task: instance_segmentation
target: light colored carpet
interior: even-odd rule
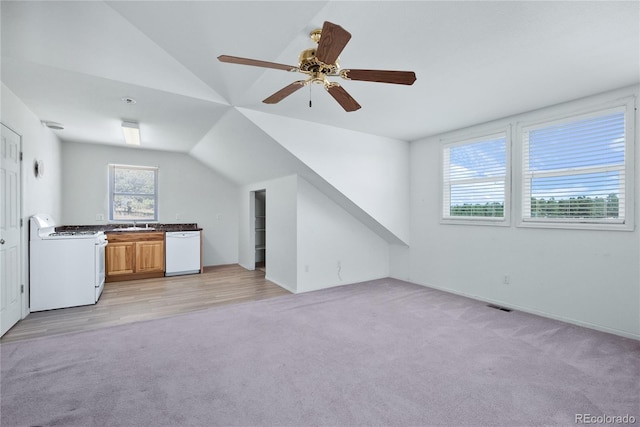
[[[483,426],[575,425],[576,414],[635,417],[640,423],[640,342],[517,312],[509,313],[489,308],[483,303],[389,278],[314,292],[216,308],[158,320],[1,345],[1,426],[279,426],[335,426],[416,425]]]

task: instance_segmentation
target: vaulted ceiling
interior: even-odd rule
[[[62,140],[123,145],[120,127],[121,120],[139,121],[143,137],[143,148],[190,152],[237,107],[248,110],[408,141],[639,82],[639,2],[572,2],[304,1],[100,1],[78,2],[54,1],[2,1],[2,81],[42,119],[63,123],[66,129],[56,132]],[[297,92],[274,106],[260,101],[300,77],[297,73],[222,63],[216,59],[221,53],[295,65],[300,51],[314,45],[307,34],[327,20],[341,25],[353,35],[340,57],[342,68],[414,70],[418,81],[410,86],[339,80],[363,108],[347,114],[318,84]],[[124,96],[137,100],[132,106],[121,102]]]

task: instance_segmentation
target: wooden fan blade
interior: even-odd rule
[[[301,88],[305,85],[305,80],[300,80],[294,82],[273,94],[267,98],[263,100],[263,103],[272,104],[278,103],[283,99],[290,95]]]
[[[340,74],[343,78],[350,80],[367,81],[373,82],[388,83],[408,85],[412,85],[416,80],[416,76],[414,72],[410,71],[400,71],[378,70],[351,69],[347,70],[342,70]]]
[[[340,26],[327,21],[325,21],[323,25],[321,36],[316,51],[316,58],[326,64],[335,64],[338,57],[350,39],[351,38],[351,34]]]
[[[337,84],[333,84],[326,88],[333,98],[342,106],[345,111],[350,112],[355,111],[361,108],[357,101],[349,95],[347,91],[341,86]]]
[[[271,62],[252,59],[225,55],[220,55],[217,59],[222,62],[253,66],[266,68],[270,68],[288,71],[298,71],[297,67],[284,64],[275,63]]]

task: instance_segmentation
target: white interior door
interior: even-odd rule
[[[4,335],[21,317],[21,290],[20,257],[21,251],[20,228],[20,155],[21,141],[18,135],[2,124],[0,148],[0,189],[2,193],[0,199],[2,203],[0,211],[0,336]]]

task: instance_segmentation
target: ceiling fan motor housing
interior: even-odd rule
[[[298,67],[301,72],[311,74],[336,75],[339,68],[337,60],[335,64],[327,64],[317,59],[316,54],[316,49],[314,48],[303,50],[299,56],[299,63]]]

